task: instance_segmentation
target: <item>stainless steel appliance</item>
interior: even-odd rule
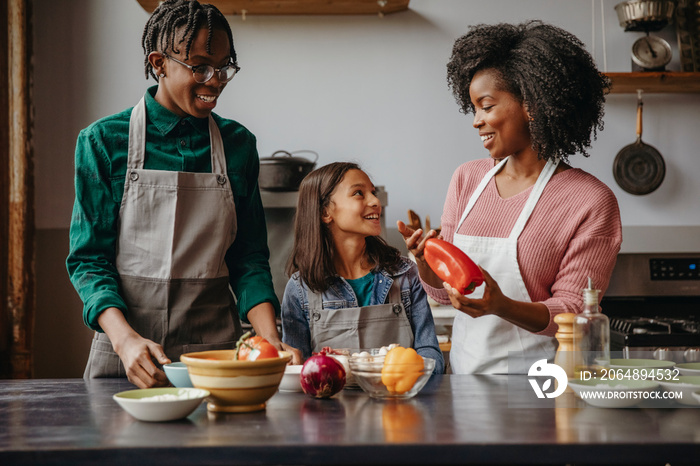
[[[652,358],[677,362],[700,362],[700,248],[697,252],[624,252],[620,254],[607,292],[601,304],[602,311],[610,317],[611,337],[611,352],[622,352],[622,358]],[[646,249],[654,249],[650,244]]]

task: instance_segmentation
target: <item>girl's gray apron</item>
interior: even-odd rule
[[[413,347],[414,336],[409,320],[401,300],[399,282],[393,281],[389,294],[389,302],[385,304],[359,307],[335,309],[323,309],[321,293],[309,292],[309,321],[312,352],[319,352],[325,346],[337,349],[341,348],[362,349],[377,348],[395,343],[405,347]]]
[[[237,235],[237,221],[233,195],[226,172],[226,164],[222,138],[213,118],[209,117],[212,173],[194,173],[144,169],[146,124],[145,104],[143,98],[132,110],[129,131],[128,166],[121,209],[116,264],[120,278],[121,294],[127,304],[126,317],[132,328],[142,336],[162,345],[167,356],[177,362],[182,353],[213,349],[231,349],[241,330],[229,284],[229,273],[223,257]],[[84,378],[123,377],[127,374],[105,333],[95,332]]]
[[[494,315],[487,315],[476,319],[458,311],[453,323],[452,344],[450,355],[450,362],[454,373],[527,373],[529,355],[537,355],[541,357],[553,358],[557,346],[554,338],[534,334]],[[541,194],[559,163],[558,159],[554,162],[548,161],[534,185],[526,203],[508,238],[480,237],[454,234],[454,244],[470,256],[473,261],[485,269],[495,280],[505,296],[518,301],[532,302],[521,275],[517,257],[517,242]],[[504,165],[507,157],[487,173],[473,193],[455,230],[458,231],[468,214],[491,179]],[[468,297],[476,299],[483,297],[484,285]],[[513,352],[510,361],[522,363],[517,367],[509,367],[509,352]],[[530,364],[537,360],[533,359]]]

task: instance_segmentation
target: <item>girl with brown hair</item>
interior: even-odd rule
[[[283,342],[300,350],[304,359],[326,347],[359,349],[385,346],[393,343],[415,348],[419,354],[436,360],[435,373],[444,372],[444,360],[437,341],[432,315],[415,265],[382,239],[380,219],[382,207],[373,184],[367,175],[354,163],[337,162],[324,166],[307,175],[300,186],[295,226],[295,241],[287,269],[291,277],[286,287],[282,304]]]

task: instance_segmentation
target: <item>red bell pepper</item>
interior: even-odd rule
[[[472,293],[476,287],[480,285],[484,282],[484,278],[483,274],[479,268],[464,252],[454,245],[446,241],[435,238],[431,238],[426,241],[424,252],[425,260],[438,277],[464,295]]]

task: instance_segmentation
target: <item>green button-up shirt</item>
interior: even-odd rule
[[[70,251],[67,260],[68,273],[84,304],[83,319],[89,327],[99,331],[98,316],[108,307],[117,307],[128,315],[128,309],[119,292],[119,274],[115,265],[120,205],[123,195],[127,162],[130,109],[99,120],[80,132],[77,141],[75,157],[75,200],[70,228]],[[279,313],[279,303],[272,284],[264,213],[258,186],[259,160],[254,135],[237,122],[212,114],[223,138],[228,174],[235,201],[238,227],[236,238],[225,257],[230,276],[230,283],[236,297],[240,317],[247,322],[247,312],[257,304],[270,301]],[[149,89],[145,96],[147,120],[145,169],[167,170],[189,172],[212,172],[208,119],[181,118],[160,105],[154,98],[157,85]]]

